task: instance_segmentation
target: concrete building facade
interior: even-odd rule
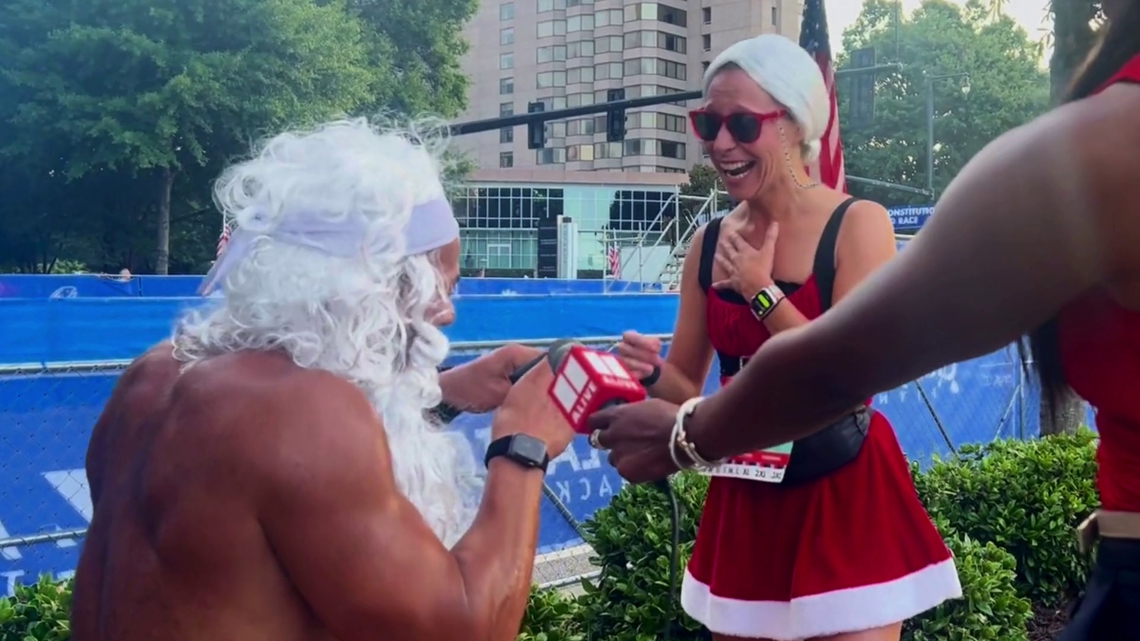
[[[547,111],[608,101],[609,90],[624,89],[626,99],[700,89],[703,71],[718,53],[736,41],[762,33],[778,33],[797,38],[804,0],[669,0],[660,3],[635,0],[484,0],[466,35],[472,45],[463,65],[473,80],[465,121],[526,112],[531,102],[542,102]],[[606,142],[605,114],[546,124],[546,146],[539,150],[528,150],[525,126],[461,137],[455,144],[471,153],[481,168],[545,168],[572,171],[609,171],[682,173],[701,160],[701,150],[689,132],[688,105],[666,104],[629,112],[625,140]]]

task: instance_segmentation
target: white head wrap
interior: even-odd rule
[[[809,163],[818,155],[830,114],[830,102],[822,74],[816,62],[808,52],[788,38],[774,34],[764,34],[734,43],[716,57],[704,74],[703,87],[706,96],[713,79],[726,64],[734,64],[742,70],[777,102],[787,108],[800,128],[808,151],[803,159]]]
[[[255,206],[237,218],[248,222],[234,231],[225,249],[205,278],[198,292],[204,296],[210,295],[249,254],[257,237],[266,236],[278,242],[311,249],[330,255],[346,258],[368,252],[365,242],[370,222],[362,213],[356,211],[333,217],[305,209],[286,212],[275,227],[269,221],[268,214]],[[434,180],[427,192],[413,206],[410,219],[403,231],[404,256],[423,254],[448,245],[459,237],[459,227],[441,184]],[[376,238],[374,244],[386,245],[389,239]]]

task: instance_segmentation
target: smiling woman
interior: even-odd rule
[[[896,253],[891,219],[879,204],[855,200],[808,177],[804,165],[818,153],[831,108],[820,71],[812,57],[791,40],[767,34],[732,45],[711,64],[704,81],[706,104],[691,113],[692,126],[738,208],[698,232],[683,269],[680,308],[671,349],[663,363],[652,345],[634,332],[627,333],[619,351],[630,370],[645,376],[651,395],[690,408],[717,353],[722,383],[728,385],[750,355],[772,336],[816,319]],[[901,622],[961,593],[952,557],[916,497],[908,469],[891,427],[884,417],[862,405],[816,436],[715,464],[693,556],[683,583],[682,602],[687,613],[708,627],[719,641],[735,639],[886,641],[900,638]],[[884,532],[907,532],[884,546]]]

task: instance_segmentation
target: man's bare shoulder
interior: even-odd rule
[[[286,467],[299,465],[309,472],[335,472],[336,465],[347,471],[361,453],[369,454],[369,462],[375,467],[377,448],[385,448],[383,427],[370,401],[357,386],[327,371],[299,367],[284,353],[251,350],[210,357],[187,369],[182,375],[172,396],[176,412],[183,417],[194,416],[227,447],[229,458],[256,462],[256,467],[274,477]]]

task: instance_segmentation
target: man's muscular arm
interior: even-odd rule
[[[500,459],[491,463],[481,509],[471,529],[449,553],[396,486],[384,431],[372,406],[359,391],[333,376],[309,371],[291,395],[281,394],[281,403],[270,412],[279,423],[279,438],[265,445],[263,464],[269,483],[260,520],[270,543],[288,576],[322,622],[339,641],[383,638],[398,641],[461,639],[476,641],[505,641],[515,639],[528,596],[536,541],[543,474]]]

